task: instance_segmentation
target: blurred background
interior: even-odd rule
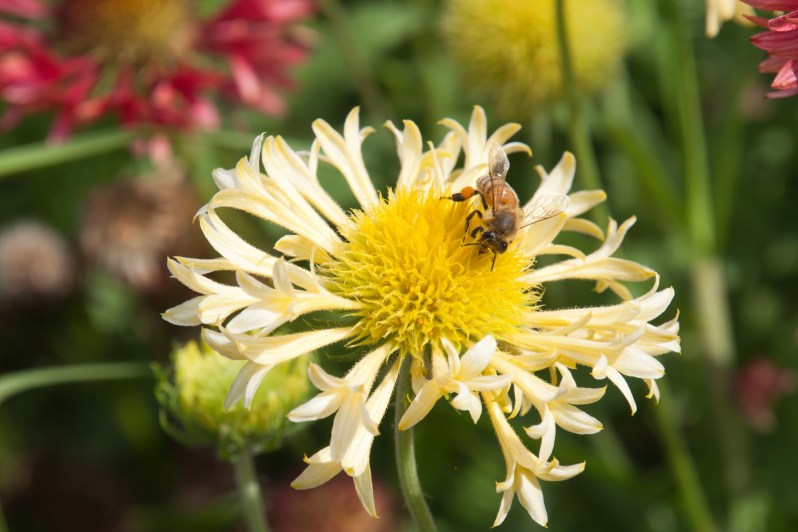
[[[611,387],[602,402],[584,408],[603,422],[606,430],[584,438],[560,431],[554,453],[565,464],[587,460],[586,472],[567,482],[543,485],[551,530],[686,530],[785,531],[798,529],[798,491],[795,487],[798,398],[795,394],[798,340],[797,98],[766,99],[773,76],[756,68],[767,56],[748,41],[760,29],[731,19],[709,38],[707,4],[693,0],[568,0],[564,9],[570,62],[563,65],[554,0],[169,0],[0,0],[0,273],[0,516],[0,531],[245,530],[232,466],[214,446],[182,445],[161,428],[172,423],[156,399],[156,374],[169,373],[171,351],[199,331],[168,325],[159,313],[192,296],[165,269],[167,255],[214,257],[191,217],[213,195],[212,169],[233,167],[261,131],[283,135],[296,150],[310,148],[312,121],[321,117],[338,129],[353,106],[361,106],[361,124],[379,128],[365,144],[366,167],[381,190],[395,183],[398,167],[392,135],[380,125],[411,118],[434,143],[446,132],[437,122],[447,116],[466,123],[475,104],[485,107],[491,128],[517,121],[535,156],[512,156],[510,182],[523,199],[538,185],[533,165],[552,168],[566,149],[577,153],[577,189],[602,187],[609,199],[596,220],[638,218],[620,253],[658,270],[664,286],[674,285],[682,329],[682,355],[666,355],[662,402],[643,401],[644,386],[633,388],[640,409],[633,418],[621,394]],[[273,530],[399,530],[408,526],[397,485],[391,437],[377,438],[371,459],[381,520],[366,516],[346,476],[312,491],[295,492],[287,485],[303,468],[302,457],[327,444],[330,426],[329,419],[292,434],[256,460]],[[492,525],[500,498],[493,483],[504,479],[504,463],[486,419],[475,426],[451,409],[438,407],[416,431],[422,484],[441,530],[482,530]],[[543,302],[553,307],[595,304],[612,299],[565,285],[549,288]],[[279,229],[243,216],[232,223],[250,241],[267,250],[281,235]],[[512,531],[538,528],[517,501],[502,527]],[[345,207],[355,206],[347,190],[330,191]]]

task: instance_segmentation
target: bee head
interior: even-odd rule
[[[491,250],[495,253],[504,253],[508,247],[508,242],[499,236],[497,232],[492,230],[490,231],[485,231],[480,238],[480,243]]]

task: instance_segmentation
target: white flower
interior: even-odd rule
[[[531,153],[526,145],[508,140],[521,126],[509,123],[488,136],[485,113],[476,106],[467,128],[449,118],[441,122],[449,131],[438,145],[425,144],[416,125],[406,120],[401,129],[389,122],[385,125],[395,137],[401,167],[395,188],[380,197],[370,180],[360,148],[373,129],[360,127],[357,108],[348,115],[342,135],[321,119],[312,124],[316,139],[306,154],[295,153],[281,137],[256,138],[250,158],[243,158],[233,170],[216,170],[212,175],[220,190],[197,215],[202,232],[221,257],[210,259],[173,258],[168,264],[173,275],[200,295],[166,312],[163,317],[178,325],[202,325],[204,341],[223,356],[245,362],[229,393],[226,403],[250,402],[259,383],[273,367],[323,349],[333,353],[362,353],[343,378],[330,374],[317,364],[310,364],[309,376],[320,393],[290,413],[290,419],[299,423],[334,416],[330,444],[306,459],[307,468],[292,484],[300,490],[320,485],[342,471],[352,477],[365,510],[376,516],[371,484],[370,453],[403,363],[409,363],[415,397],[397,397],[400,405],[412,399],[397,428],[404,430],[420,422],[442,398],[476,422],[487,408],[507,464],[508,476],[498,487],[503,496],[497,524],[503,520],[516,494],[535,520],[545,524],[546,516],[539,480],[562,480],[580,472],[585,465],[561,466],[553,456],[557,428],[584,435],[600,431],[601,423],[578,407],[601,399],[606,388],[579,387],[570,369],[586,365],[594,379],[611,381],[636,409],[629,378],[641,378],[657,398],[656,380],[665,372],[657,356],[679,349],[678,320],[653,325],[673,299],[673,289],[659,290],[656,272],[633,261],[613,257],[635,218],[619,225],[610,219],[606,231],[580,216],[605,198],[604,191],[571,191],[577,162],[568,152],[549,174],[539,167],[540,188],[522,207],[528,212],[537,210],[543,198],[567,194],[563,212],[522,229],[503,254],[481,253],[463,232],[465,218],[481,203],[445,199],[486,174],[490,146],[499,145],[508,153]],[[593,280],[599,292],[608,288],[622,300],[618,304],[592,308],[544,309],[539,296],[547,283],[570,279]],[[285,228],[289,233],[266,252],[248,243],[227,226],[218,213],[228,208],[242,210]],[[319,179],[319,165],[336,167],[362,209],[348,214],[332,200]],[[525,418],[532,411],[538,415],[524,429],[528,439],[541,442],[537,457],[529,451],[507,422],[509,417]],[[556,242],[561,232],[578,232],[599,240],[593,252],[587,252]],[[624,283],[654,280],[652,289],[636,298]],[[535,269],[534,261],[540,255],[564,255],[566,259]],[[229,284],[219,281],[218,272],[228,272]]]

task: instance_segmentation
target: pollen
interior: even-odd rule
[[[522,281],[522,276],[532,264],[513,246],[497,257],[494,265],[492,252],[478,253],[479,247],[466,245],[474,241],[465,233],[465,218],[474,207],[471,203],[458,203],[442,198],[446,194],[439,190],[421,192],[402,189],[396,192],[391,191],[372,209],[352,214],[352,224],[341,231],[346,240],[336,251],[335,260],[324,267],[323,273],[331,282],[333,290],[346,297],[358,300],[364,307],[354,314],[359,342],[369,344],[392,340],[402,352],[420,357],[428,344],[439,345],[442,337],[457,345],[469,345],[489,333],[500,339],[523,326],[539,299],[539,291]]]

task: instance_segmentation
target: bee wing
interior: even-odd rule
[[[567,195],[561,194],[550,194],[542,195],[533,202],[527,210],[523,219],[521,229],[528,226],[553,217],[558,215],[566,210],[570,203],[570,199]]]
[[[496,204],[496,197],[501,198],[505,184],[508,171],[510,166],[508,157],[501,145],[495,143],[491,145],[489,153],[489,172],[491,187],[491,207],[495,208]],[[500,183],[501,189],[497,191],[493,189]]]

